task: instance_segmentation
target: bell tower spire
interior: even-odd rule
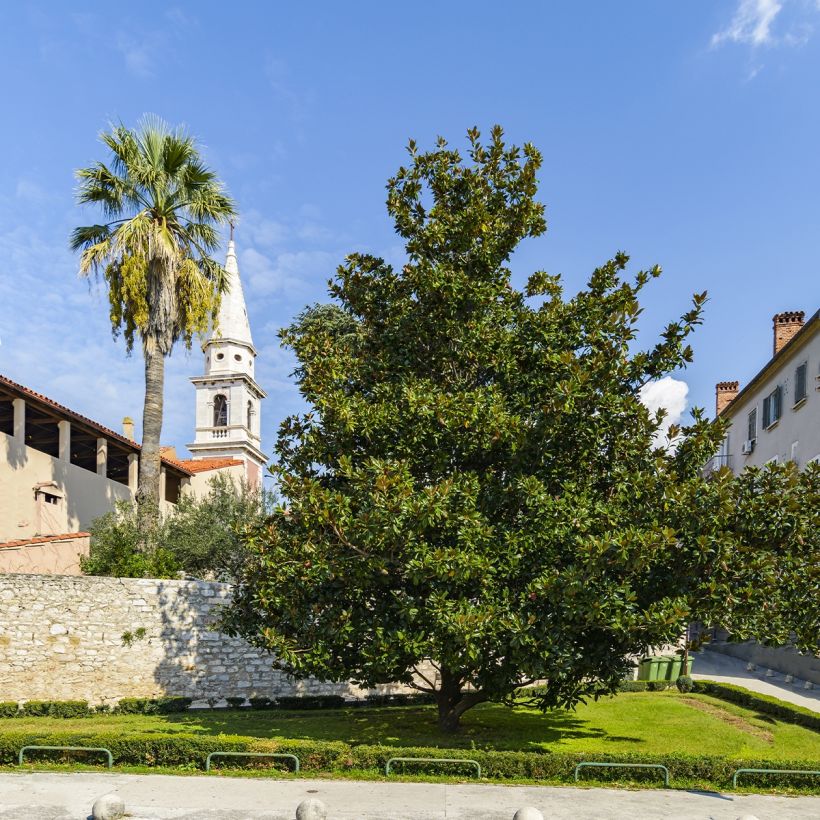
[[[233,223],[231,225],[225,265],[225,287],[214,326],[203,348],[205,359],[205,374],[191,379],[196,388],[196,433],[194,442],[188,445],[194,460],[230,459],[244,462],[246,480],[254,486],[262,483],[262,471],[268,457],[261,451],[260,404],[266,395],[255,381],[254,370],[257,352],[253,344],[247,311],[237,259]]]

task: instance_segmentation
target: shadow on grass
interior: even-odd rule
[[[342,741],[353,744],[379,744],[402,747],[425,746],[441,748],[477,748],[501,750],[536,751],[566,739],[597,739],[638,744],[645,742],[639,737],[612,735],[569,712],[555,711],[544,714],[492,704],[474,708],[464,717],[461,731],[450,736],[438,731],[434,707],[361,708],[299,712],[240,710],[206,710],[166,716],[164,720],[179,730],[205,734],[233,734],[263,738],[308,739],[326,741]]]

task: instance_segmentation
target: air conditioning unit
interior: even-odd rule
[[[742,446],[742,454],[747,455],[751,454],[754,450],[756,439],[751,439],[745,441]]]

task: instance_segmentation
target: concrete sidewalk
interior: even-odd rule
[[[769,695],[820,713],[820,690],[816,689],[807,690],[803,688],[803,681],[785,683],[785,676],[780,672],[771,677],[764,676],[767,670],[759,668],[753,671],[747,670],[745,661],[713,650],[706,650],[692,655],[694,660],[692,678],[697,679],[706,679],[738,685],[759,693]]]
[[[548,820],[620,820],[639,818],[674,820],[734,820],[749,813],[762,820],[816,820],[820,815],[820,798],[749,795],[728,795],[668,790],[628,790],[477,785],[308,780],[287,780],[88,773],[17,773],[0,775],[0,817],[4,820],[85,820],[96,797],[112,792],[120,794],[132,819],[166,820],[294,820],[296,806],[307,797],[317,797],[328,806],[328,820],[511,820],[515,811],[524,806],[537,807]]]

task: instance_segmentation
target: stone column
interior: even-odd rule
[[[159,492],[159,499],[160,503],[164,502],[166,497],[166,470],[163,466],[160,471]]]
[[[135,495],[138,489],[139,467],[139,458],[136,452],[128,455],[128,487]]]
[[[185,495],[190,495],[192,492],[191,480],[190,476],[186,476],[181,479],[180,484],[180,496]]]
[[[103,437],[97,438],[96,451],[96,468],[98,476],[107,477],[107,439]]]
[[[24,399],[18,398],[12,401],[13,409],[13,437],[19,444],[24,445],[25,441],[25,411],[26,403]]]
[[[71,422],[64,420],[58,422],[59,439],[58,448],[58,456],[61,461],[70,462],[71,427]]]

